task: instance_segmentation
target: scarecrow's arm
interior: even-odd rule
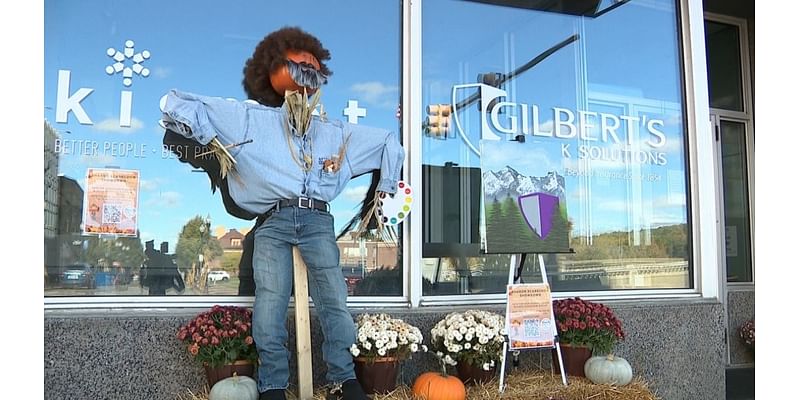
[[[245,135],[247,125],[247,109],[241,102],[215,97],[198,95],[173,89],[168,92],[162,117],[167,128],[187,138],[192,139],[204,145],[209,144],[216,136],[222,144],[227,145],[242,142]]]
[[[394,195],[397,183],[400,178],[400,173],[405,156],[404,150],[395,133],[386,130],[351,124],[346,124],[350,135],[347,141],[347,146],[345,157],[351,169],[353,177],[375,170],[380,169],[380,176],[376,190]]]

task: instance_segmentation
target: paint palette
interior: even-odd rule
[[[387,225],[397,225],[406,219],[412,208],[413,200],[413,191],[409,184],[401,180],[397,183],[395,195],[390,195],[385,193],[381,193],[378,200],[378,206],[376,210],[377,218]]]

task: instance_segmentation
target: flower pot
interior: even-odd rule
[[[399,360],[394,357],[387,357],[377,358],[371,361],[366,358],[359,357],[354,359],[356,377],[366,394],[383,394],[388,393],[396,389],[397,385],[397,379],[399,368]]]
[[[210,389],[216,382],[234,375],[234,373],[239,376],[243,376],[254,377],[255,366],[250,360],[238,360],[231,364],[224,365],[215,368],[205,364],[204,365],[207,381]]]
[[[572,346],[564,344],[560,344],[561,350],[562,358],[566,374],[572,376],[585,377],[584,366],[587,360],[592,357],[592,352],[589,347],[581,346]],[[559,375],[561,370],[559,369],[558,356],[555,348],[551,350],[553,370]]]
[[[483,384],[493,379],[496,373],[496,366],[492,367],[488,370],[484,370],[481,365],[475,365],[465,362],[459,362],[456,366],[457,374],[458,376],[465,385],[476,384]]]

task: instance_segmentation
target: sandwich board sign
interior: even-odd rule
[[[555,323],[553,319],[553,311],[549,285],[542,283],[538,284],[511,284],[507,286],[506,330],[509,338],[509,351],[546,347],[550,348],[554,347],[555,337]]]

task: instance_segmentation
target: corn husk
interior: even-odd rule
[[[306,134],[310,126],[313,111],[320,102],[321,90],[316,91],[309,100],[307,92],[304,87],[302,94],[298,91],[288,89],[285,93],[285,101],[288,117],[288,123],[295,131],[297,136],[302,136]]]
[[[236,162],[226,147],[215,137],[208,143],[209,151],[219,160],[221,178],[225,179],[229,172],[233,170],[235,167]]]
[[[397,243],[397,233],[394,225],[383,224],[381,217],[377,215],[378,203],[378,199],[381,192],[375,191],[372,198],[368,204],[369,210],[360,221],[354,238],[364,237],[368,237],[391,243]],[[371,218],[375,218],[377,225],[373,232],[369,232],[369,223]]]

